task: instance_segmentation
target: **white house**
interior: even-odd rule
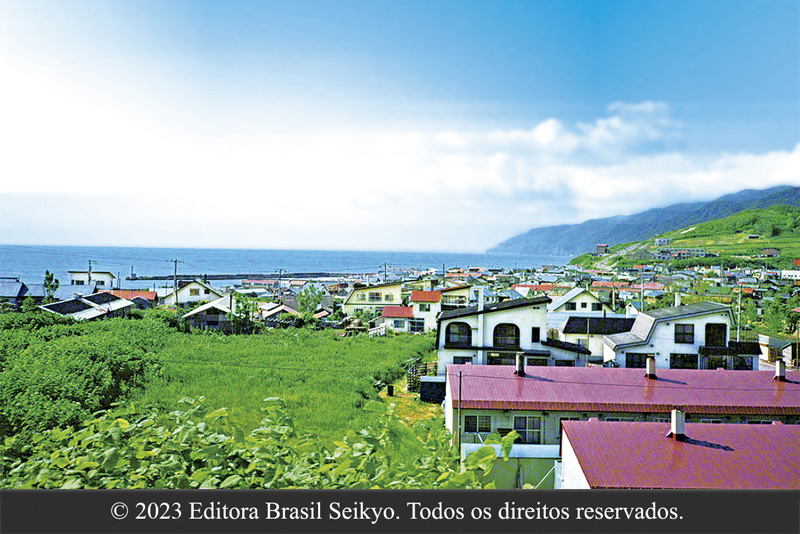
[[[760,351],[755,343],[739,343],[730,341],[731,326],[734,322],[731,307],[713,302],[704,302],[695,304],[639,312],[629,332],[604,336],[604,360],[620,367],[644,368],[648,357],[654,358],[657,369],[723,369],[752,370],[757,369],[757,357]]]
[[[195,303],[203,301],[211,301],[216,300],[224,296],[224,294],[198,279],[187,283],[180,283],[178,289],[170,292],[160,300],[162,304],[170,306],[178,304],[182,304]]]
[[[437,318],[441,310],[442,295],[440,291],[412,291],[409,298],[410,305],[413,309],[413,317],[423,321],[423,330],[427,332],[435,329],[437,325]]]
[[[96,287],[97,291],[114,288],[114,281],[116,278],[111,272],[103,271],[74,271],[68,271],[70,276],[70,285],[82,286],[84,285]]]
[[[547,306],[548,318],[548,328],[555,329],[567,319],[572,316],[592,316],[596,317],[615,316],[614,310],[604,303],[593,293],[586,288],[576,287],[571,290],[564,295],[554,300]]]
[[[547,339],[547,305],[551,300],[544,296],[531,299],[517,299],[486,306],[481,303],[477,306],[443,311],[439,316],[437,331],[438,375],[444,375],[448,364],[505,365],[514,365],[518,355],[524,357],[528,365],[549,365],[586,366],[588,350],[578,345]]]

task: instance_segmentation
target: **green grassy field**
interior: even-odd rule
[[[361,429],[372,421],[375,415],[361,409],[368,399],[378,399],[378,391],[374,386],[376,378],[390,383],[404,375],[399,364],[412,358],[427,354],[434,348],[431,336],[403,335],[381,338],[370,338],[363,336],[342,338],[338,331],[314,331],[307,329],[286,329],[253,336],[226,336],[195,334],[173,334],[159,354],[164,371],[149,381],[133,400],[138,403],[160,403],[168,405],[183,397],[205,396],[207,406],[227,408],[233,420],[248,431],[260,425],[262,400],[273,396],[284,399],[298,426],[313,432],[327,441],[339,439],[350,429]]]

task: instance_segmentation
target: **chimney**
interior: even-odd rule
[[[681,306],[681,296],[679,292],[676,292],[675,295],[674,302],[674,306],[677,307]]]
[[[676,440],[677,441],[684,441],[686,437],[685,430],[685,413],[680,408],[672,409],[671,416],[671,422],[670,431],[666,436]]]
[[[774,379],[778,381],[786,381],[786,365],[784,359],[778,359],[775,363],[775,372]]]
[[[646,372],[645,376],[649,379],[656,379],[656,365],[654,357],[648,357],[646,360]]]
[[[515,374],[520,377],[526,376],[524,368],[525,360],[525,356],[522,354],[518,354],[516,357],[516,369]]]

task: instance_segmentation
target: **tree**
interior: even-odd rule
[[[55,275],[48,270],[47,270],[45,274],[44,281],[44,287],[46,294],[46,302],[51,302],[55,301],[54,295],[60,286],[59,280],[55,278]]]
[[[297,296],[297,310],[304,315],[308,314],[313,315],[322,302],[323,298],[323,293],[313,285],[307,284]]]
[[[29,313],[37,311],[39,309],[37,303],[33,297],[28,297],[23,300],[21,311],[24,313]]]
[[[256,304],[254,300],[243,295],[237,295],[235,299],[231,297],[235,303],[232,307],[232,313],[228,315],[230,320],[232,329],[235,334],[250,334],[254,332],[255,328],[254,320]]]

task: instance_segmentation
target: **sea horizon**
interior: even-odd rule
[[[30,284],[42,283],[46,271],[53,272],[63,285],[69,282],[69,271],[87,271],[91,262],[92,270],[110,272],[116,276],[121,287],[136,289],[159,285],[151,280],[141,281],[138,277],[160,277],[159,281],[169,279],[174,275],[176,259],[179,278],[207,275],[241,274],[246,275],[273,275],[312,274],[353,275],[412,269],[437,269],[480,267],[491,269],[533,269],[546,265],[563,265],[569,262],[571,256],[541,256],[516,254],[351,250],[264,249],[230,248],[84,246],[72,245],[0,245],[0,277],[13,277]],[[231,280],[217,282],[230,285]]]

